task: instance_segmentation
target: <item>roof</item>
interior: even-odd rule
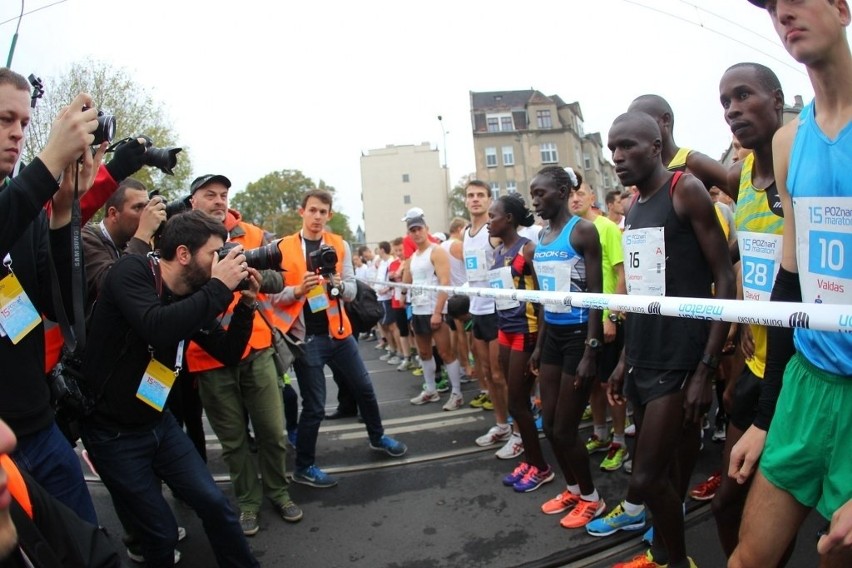
[[[473,111],[494,110],[502,110],[509,111],[513,109],[524,108],[533,97],[541,97],[546,98],[543,94],[535,90],[531,89],[529,90],[515,91],[471,92],[471,106]]]

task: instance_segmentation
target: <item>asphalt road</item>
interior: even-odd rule
[[[262,566],[380,568],[608,566],[641,552],[640,533],[620,533],[604,539],[589,537],[583,529],[569,530],[559,527],[559,516],[543,516],[538,507],[563,489],[559,479],[532,493],[519,494],[501,485],[500,478],[514,468],[516,462],[495,459],[493,448],[478,448],[473,441],[493,424],[493,413],[472,409],[442,413],[439,403],[413,407],[407,401],[418,393],[421,381],[408,372],[399,372],[379,360],[373,343],[363,343],[361,350],[377,391],[386,432],[408,444],[409,450],[403,459],[394,459],[369,449],[365,429],[355,418],[324,422],[318,443],[317,464],[340,479],[338,487],[321,490],[292,483],[291,496],[304,510],[304,519],[296,525],[283,522],[267,502],[260,514],[261,531],[249,541]],[[688,505],[687,550],[700,567],[725,565],[708,505],[691,501]],[[189,535],[178,547],[183,555],[179,566],[186,568],[216,566],[198,517],[182,504],[173,501],[173,510]],[[604,453],[591,456],[596,485],[609,506],[614,506],[625,495],[628,477],[624,472],[604,473],[597,469]],[[816,566],[815,530],[824,523],[813,513],[800,534],[797,551],[789,566]],[[91,474],[89,486],[101,520],[120,547],[120,530],[106,490]],[[704,479],[719,465],[721,446],[709,441],[709,433],[693,477],[695,483]],[[217,439],[208,428],[209,467],[225,492],[232,495]],[[335,408],[335,386],[329,375],[328,412]],[[476,388],[472,383],[463,386],[468,401]],[[584,424],[584,436],[590,434],[591,424]],[[292,453],[288,455],[288,466],[292,465]]]

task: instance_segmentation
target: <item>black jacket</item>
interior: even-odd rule
[[[149,428],[159,420],[162,414],[135,397],[145,370],[151,359],[149,344],[153,349],[155,358],[166,367],[173,368],[179,341],[192,339],[225,365],[238,365],[252,330],[254,310],[238,304],[226,333],[215,317],[225,310],[233,298],[233,293],[219,279],[210,279],[200,290],[186,297],[177,297],[164,286],[162,298],[157,294],[156,283],[148,258],[138,255],[127,255],[115,262],[106,276],[91,318],[89,340],[84,357],[83,374],[90,392],[97,400],[95,412],[89,419],[92,423],[120,430],[136,430]]]
[[[11,269],[20,281],[24,290],[37,310],[55,321],[55,316],[51,293],[51,281],[48,266],[48,239],[50,242],[65,306],[71,306],[70,290],[71,242],[70,225],[55,231],[49,230],[47,216],[41,207],[57,189],[57,182],[38,158],[15,178],[0,188],[0,260],[8,253],[11,259]],[[0,339],[0,416],[19,437],[34,433],[48,426],[53,421],[53,412],[50,406],[50,395],[45,376],[44,328],[40,323],[15,346],[7,336]],[[0,278],[6,277],[10,270],[4,265],[0,265]]]

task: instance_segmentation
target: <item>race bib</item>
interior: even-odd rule
[[[155,359],[152,358],[145,371],[136,394],[136,397],[143,402],[158,411],[162,412],[168,397],[170,391],[176,378],[173,371]]]
[[[572,269],[578,258],[576,257],[570,261],[547,262],[534,261],[534,266],[539,285],[541,291],[571,292],[571,281]],[[557,313],[568,313],[572,311],[572,307],[568,305],[545,304],[544,308],[546,312]]]
[[[0,335],[9,337],[13,344],[17,344],[22,339],[40,323],[41,317],[26,294],[16,276],[12,272],[0,281]]]
[[[411,288],[409,293],[411,305],[415,307],[428,306],[431,302],[432,299],[429,291],[427,291],[421,288]]]
[[[738,235],[742,265],[741,276],[743,288],[743,296],[745,300],[768,301],[781,263],[781,251],[782,239],[781,235],[740,231]]]
[[[464,252],[465,265],[467,277],[469,282],[484,281],[488,279],[488,271],[487,256],[485,251],[481,249],[466,249]]]
[[[803,301],[809,303],[823,303],[846,304],[852,303],[852,197],[809,197],[792,199],[796,226],[797,243],[796,249]]]
[[[329,309],[329,300],[322,285],[317,285],[307,293],[307,301],[312,312],[315,313]]]
[[[623,235],[624,265],[627,293],[637,295],[665,296],[665,281],[666,259],[664,231],[664,227],[651,227],[625,231]]]
[[[490,287],[495,289],[514,290],[514,281],[511,272],[511,267],[506,266],[494,269],[488,271],[488,279]],[[496,309],[499,311],[514,309],[520,306],[520,302],[509,298],[499,298],[495,300]]]

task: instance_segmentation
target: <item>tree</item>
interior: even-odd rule
[[[450,217],[458,217],[467,218],[468,214],[465,204],[465,186],[473,179],[475,179],[475,173],[470,173],[459,180],[450,192],[448,199],[449,199],[449,207]]]
[[[304,193],[313,188],[325,189],[334,195],[335,189],[321,180],[315,183],[300,171],[284,169],[270,173],[247,185],[245,190],[234,195],[230,204],[240,212],[244,220],[280,236],[294,233],[301,228],[302,222],[298,213]],[[335,211],[329,223],[329,229],[349,240],[353,237],[348,218],[345,214]]]
[[[107,63],[89,60],[82,63],[75,63],[62,76],[44,79],[45,94],[38,102],[27,131],[25,150],[25,161],[32,160],[46,144],[52,122],[61,108],[69,103],[80,92],[88,92],[97,106],[106,113],[116,117],[116,129],[113,142],[142,133],[152,139],[155,147],[162,148],[180,145],[161,104],[154,101],[144,87],[135,82],[126,70],[113,68]],[[178,163],[174,171],[174,176],[166,175],[156,168],[144,167],[132,176],[145,184],[151,190],[156,189],[169,200],[176,198],[188,188],[192,170],[188,151],[186,147],[178,156]],[[110,159],[108,154],[105,161]]]

